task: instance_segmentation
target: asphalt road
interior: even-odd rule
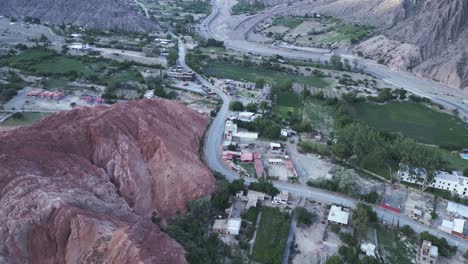
[[[250,53],[265,56],[269,56],[278,54],[284,57],[303,60],[328,60],[332,54],[324,50],[305,49],[302,47],[297,47],[292,45],[282,46],[251,42],[247,41],[247,36],[254,26],[266,19],[274,15],[294,8],[294,6],[281,5],[267,11],[262,12],[255,15],[246,17],[235,26],[228,24],[233,22],[231,21],[229,11],[230,6],[227,4],[227,0],[212,0],[212,13],[203,21],[199,27],[200,33],[207,38],[214,38],[225,42],[226,47],[241,52]],[[433,81],[429,79],[418,77],[408,72],[392,70],[385,66],[378,63],[348,54],[338,54],[344,58],[352,60],[357,60],[359,65],[363,68],[365,72],[381,79],[386,82],[403,88],[417,95],[428,98],[448,109],[457,109],[462,117],[468,118],[468,105],[463,103],[463,100],[468,100],[468,92],[439,83]],[[303,3],[299,2],[296,8],[304,7]]]

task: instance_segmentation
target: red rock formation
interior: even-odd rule
[[[187,202],[209,194],[214,188],[214,178],[199,159],[198,150],[200,140],[208,123],[208,119],[177,103],[163,100],[143,100],[118,104],[111,107],[102,106],[76,109],[49,116],[31,126],[0,133],[0,220],[0,262],[27,263],[185,263],[184,249],[150,222],[150,216],[155,211],[160,216],[170,216],[184,211]]]

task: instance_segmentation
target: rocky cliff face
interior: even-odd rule
[[[199,159],[198,152],[199,142],[208,123],[208,119],[177,103],[163,100],[144,100],[119,104],[109,107],[82,108],[51,115],[31,126],[0,133],[0,220],[0,263],[186,263],[182,247],[151,223],[151,217],[155,211],[158,217],[170,216],[184,211],[187,202],[208,194],[214,189],[214,179],[210,172]]]
[[[367,41],[358,46],[356,50],[360,50],[370,56],[384,59],[392,67],[402,69],[412,69],[415,73],[447,83],[455,87],[468,88],[468,64],[466,59],[468,51],[468,1],[464,0],[338,0],[329,4],[325,4],[318,9],[325,13],[341,17],[350,21],[377,26],[377,32],[382,35]]]
[[[0,3],[0,14],[14,17],[23,16],[29,16],[39,18],[45,22],[49,22],[54,24],[69,23],[80,25],[85,27],[105,29],[108,30],[115,29],[127,31],[137,31],[152,30],[156,28],[156,25],[143,16],[135,12],[122,0],[101,0],[97,1],[91,0],[2,0]]]

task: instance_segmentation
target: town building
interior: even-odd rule
[[[271,202],[278,203],[287,204],[287,203],[289,199],[289,193],[286,191],[281,191],[280,194],[277,195],[273,197],[273,201]]]
[[[347,225],[348,223],[349,216],[349,212],[344,210],[344,208],[340,206],[332,205],[328,217],[328,222],[341,225]]]
[[[366,254],[366,256],[374,257],[375,259],[376,255],[375,253],[376,251],[376,246],[374,244],[368,243],[364,243],[360,245],[361,252],[362,252]]]
[[[282,147],[280,143],[276,143],[272,142],[271,144],[270,142],[270,148],[271,152],[276,153],[281,153],[282,151]]]
[[[412,199],[408,198],[405,203],[404,210],[405,210],[405,214],[414,220],[426,225],[430,225],[432,218],[431,214],[432,210],[431,205],[426,203],[422,203],[418,200],[416,199]]]
[[[267,197],[265,193],[249,190],[246,196],[242,196],[241,199],[242,200],[247,202],[246,206],[246,210],[247,210],[251,207],[256,207],[258,201],[264,201]]]
[[[421,249],[419,260],[419,264],[434,264],[437,262],[438,254],[438,247],[431,245],[433,244],[429,241],[424,240],[422,244]]]
[[[454,171],[451,173],[443,171],[436,171],[433,181],[429,185],[429,186],[437,189],[446,190],[453,194],[457,194],[462,197],[467,196],[468,190],[468,177],[464,177],[460,172]],[[422,179],[426,179],[427,175],[424,169],[418,169],[408,170],[407,168],[403,168],[398,171],[398,175],[401,180],[402,181],[421,185],[423,181]]]
[[[245,122],[251,122],[255,120],[257,118],[262,116],[260,114],[256,114],[252,112],[240,112],[237,117],[237,120]]]
[[[188,71],[183,68],[179,66],[175,66],[177,67],[173,67],[166,72],[166,76],[170,78],[177,79],[183,81],[189,81],[193,80],[194,76],[195,75],[193,71]]]
[[[70,45],[69,44],[68,48],[70,52],[75,53],[83,53],[92,52],[94,49],[94,47],[90,45],[86,44],[78,43],[74,43]]]
[[[450,202],[449,200],[447,207],[447,212],[453,217],[459,218],[458,217],[468,220],[468,206],[467,206],[453,202]]]
[[[64,92],[60,91],[48,91],[41,89],[32,89],[31,91],[27,93],[27,97],[28,96],[39,98],[48,99],[59,100],[61,99],[65,96]]]
[[[457,219],[453,219],[453,221],[445,219],[444,218],[441,224],[438,228],[439,229],[449,234],[452,234],[460,237],[464,239],[468,239],[468,225],[467,220],[463,219],[455,218]]]
[[[237,123],[236,125],[232,120],[227,120],[225,124],[224,136],[223,147],[227,148],[230,145],[236,145],[236,140],[254,140],[258,138],[258,133],[254,132],[238,131]]]
[[[262,90],[257,96],[255,99],[255,101],[258,105],[259,104],[263,102],[266,102],[268,106],[271,106],[272,102],[271,101],[271,88],[269,84],[265,84]]]
[[[292,136],[297,134],[298,133],[290,128],[284,128],[282,129],[281,130],[281,136],[288,137]]]
[[[219,233],[219,234],[234,235],[239,235],[240,227],[241,229],[241,224],[242,220],[239,218],[231,218],[229,219],[219,219],[215,220],[215,222],[213,226],[213,231]]]

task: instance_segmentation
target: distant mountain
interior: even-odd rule
[[[18,17],[29,16],[36,18],[40,18],[42,21],[56,24],[69,23],[92,28],[97,28],[109,30],[114,29],[129,31],[138,31],[151,30],[156,28],[155,24],[144,16],[133,11],[127,3],[123,0],[24,0],[2,0],[0,3],[0,14],[2,15]]]
[[[360,51],[367,55],[376,59],[381,59],[391,67],[401,69],[410,69],[417,74],[437,80],[462,89],[468,89],[468,0],[338,0],[321,6],[318,11],[340,17],[346,20],[376,26],[379,35],[366,41],[355,48],[355,51]]]

